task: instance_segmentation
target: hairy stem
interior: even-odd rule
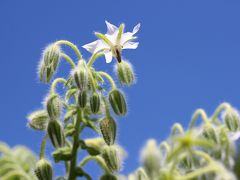
[[[59,45],[63,44],[69,46],[74,50],[77,55],[80,61],[81,58],[82,60],[82,56],[79,50],[76,45],[70,42],[71,41],[64,40],[60,40],[55,43]]]
[[[75,168],[76,170],[77,156],[79,143],[77,142],[79,142],[80,126],[82,120],[83,114],[81,113],[83,113],[78,107],[78,109],[75,125],[75,130],[76,130],[73,136],[73,142],[72,153],[72,157],[70,162],[69,175],[68,180],[76,180],[77,174],[76,176]]]
[[[71,58],[71,57],[64,53],[61,53],[61,57],[65,59],[71,66],[73,68],[76,66],[74,62]]]
[[[110,82],[112,89],[116,89],[116,85],[114,81],[111,76],[107,73],[102,71],[97,72],[99,73],[99,75],[103,76]]]
[[[88,67],[91,67],[93,63],[94,63],[96,59],[104,55],[104,53],[100,52],[102,53],[96,52],[98,53],[94,53],[91,57],[87,64]]]
[[[41,146],[39,157],[39,159],[43,159],[45,154],[45,150],[46,144],[48,138],[48,134],[45,134],[45,135],[42,141]]]
[[[63,78],[56,78],[51,85],[50,93],[51,91],[51,93],[55,93],[57,84],[59,83],[63,83],[64,85],[68,82]]]

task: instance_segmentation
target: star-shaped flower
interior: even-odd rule
[[[100,39],[83,46],[82,47],[93,54],[95,54],[99,52],[103,52],[105,56],[106,62],[109,63],[112,61],[112,57],[114,57],[119,61],[117,62],[121,62],[121,53],[122,49],[135,49],[137,48],[139,43],[137,42],[132,42],[138,37],[134,36],[137,32],[138,32],[140,27],[140,23],[138,24],[134,27],[132,32],[128,32],[124,33],[124,24],[120,24],[119,28],[112,24],[107,21],[105,21],[107,26],[107,32],[105,35],[97,32],[94,34]]]

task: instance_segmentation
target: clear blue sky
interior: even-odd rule
[[[118,118],[119,129],[118,142],[129,152],[129,156],[125,163],[125,167],[123,172],[127,173],[135,169],[138,164],[138,156],[140,148],[148,138],[164,139],[169,132],[171,124],[177,121],[186,125],[194,110],[200,107],[211,113],[222,101],[227,101],[240,109],[240,27],[239,23],[240,15],[240,1],[236,0],[168,0],[149,0],[93,1],[71,0],[73,1],[47,0],[36,1],[30,0],[0,0],[0,68],[0,110],[1,114],[0,141],[7,141],[10,145],[25,144],[38,153],[42,134],[26,128],[26,115],[33,110],[41,107],[41,102],[49,87],[38,82],[36,72],[38,62],[43,47],[52,41],[66,39],[76,43],[79,47],[96,39],[93,34],[94,31],[106,32],[106,27],[104,21],[107,20],[118,26],[121,22],[125,22],[127,30],[131,30],[140,21],[142,26],[138,34],[140,45],[137,50],[124,50],[124,56],[134,65],[138,80],[137,84],[133,87],[124,89],[128,98],[129,110],[128,116],[124,118]],[[112,73],[113,64],[105,64],[103,59],[96,62],[96,67]],[[69,66],[63,62],[59,70],[68,72]],[[89,57],[89,53],[82,49],[85,58]],[[93,170],[97,176],[99,171],[92,166]]]

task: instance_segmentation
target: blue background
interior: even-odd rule
[[[42,50],[47,44],[56,40],[66,39],[76,43],[79,47],[96,39],[93,34],[94,31],[106,32],[106,27],[104,21],[107,20],[117,25],[124,21],[129,32],[140,21],[142,25],[138,34],[140,45],[137,50],[124,50],[124,56],[134,65],[138,81],[136,85],[124,89],[128,98],[129,110],[128,117],[118,118],[119,129],[118,142],[128,151],[129,155],[126,161],[123,173],[128,173],[134,170],[139,163],[138,155],[141,147],[148,138],[154,138],[161,140],[167,137],[171,126],[176,121],[182,123],[186,128],[192,113],[198,107],[204,108],[210,115],[221,102],[227,101],[240,108],[240,86],[239,82],[240,72],[240,27],[239,23],[240,15],[240,0],[178,0],[174,1],[154,0],[145,1],[141,0],[103,1],[77,1],[43,0],[39,1],[27,0],[16,1],[10,0],[0,0],[0,86],[0,123],[0,140],[7,142],[12,146],[18,144],[23,144],[28,146],[36,152],[39,150],[42,134],[31,130],[26,127],[26,115],[33,110],[41,108],[41,102],[48,90],[48,86],[38,82],[36,71],[38,62]],[[113,64],[108,64],[102,59],[95,63],[95,68],[105,70],[113,74]],[[96,177],[100,174],[99,169],[95,165],[88,167]],[[69,72],[69,65],[63,61],[59,70],[63,72]],[[91,55],[86,50],[81,49],[86,59]],[[56,172],[62,173],[61,166]]]

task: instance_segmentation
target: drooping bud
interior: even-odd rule
[[[234,132],[240,129],[240,119],[239,115],[237,111],[233,109],[228,109],[225,113],[224,121],[227,127],[230,131],[234,131]]]
[[[100,179],[101,180],[117,180],[117,177],[115,175],[109,174],[105,174],[101,176]]]
[[[53,44],[48,45],[44,51],[40,62],[39,69],[39,76],[41,81],[44,82],[48,82],[51,80],[52,76],[55,72],[59,63],[59,62],[61,55],[61,50],[59,45],[53,43]]]
[[[72,155],[72,151],[70,147],[65,146],[65,147],[58,148],[57,150],[52,153],[52,155],[54,159],[54,160],[56,163],[60,161],[68,161],[70,160],[72,156],[70,155]]]
[[[86,64],[84,60],[80,60],[79,63],[75,69],[74,69],[72,74],[75,82],[77,86],[81,91],[87,89],[88,85],[88,73]]]
[[[90,100],[90,106],[92,113],[97,114],[99,111],[101,102],[99,93],[95,92],[91,95]]]
[[[34,169],[35,174],[39,180],[52,180],[53,172],[51,164],[45,159],[41,159],[37,162],[36,166],[35,171]]]
[[[206,126],[208,127],[204,127],[202,135],[208,140],[213,141],[215,143],[219,142],[218,141],[217,134],[215,128],[210,126]]]
[[[85,108],[85,107],[87,103],[87,92],[88,91],[84,90],[80,92],[78,96],[78,103],[80,107],[81,108]]]
[[[116,146],[105,146],[102,153],[102,156],[107,166],[111,172],[116,172],[120,170],[121,166],[121,161],[119,155],[118,150]]]
[[[137,179],[138,180],[149,180],[149,179],[144,169],[143,168],[139,168],[136,173]]]
[[[49,116],[51,120],[55,120],[59,119],[60,115],[61,115],[62,107],[62,103],[60,98],[58,94],[52,94],[47,98],[46,105],[47,111]]]
[[[49,137],[52,143],[55,148],[63,147],[65,142],[64,132],[61,125],[59,121],[54,120],[50,120],[48,126],[47,130],[48,132]]]
[[[110,117],[105,117],[101,120],[99,126],[100,124],[100,127],[103,138],[107,145],[109,145],[109,146],[114,144],[116,138],[116,134],[117,128],[115,120],[112,117],[108,116]]]
[[[110,92],[108,98],[112,108],[115,113],[116,114],[120,116],[122,116],[126,114],[127,112],[127,107],[126,102],[124,96],[119,90],[115,89],[111,91]]]
[[[30,127],[36,130],[40,130],[42,131],[46,130],[49,119],[48,113],[44,110],[37,110],[39,111],[35,111],[28,115],[27,120],[28,118],[28,123],[29,127]]]
[[[141,160],[143,164],[143,166],[149,176],[153,177],[159,172],[161,159],[161,154],[156,141],[153,139],[149,139],[146,144],[141,153]]]
[[[132,85],[135,81],[135,77],[134,72],[132,66],[129,62],[125,61],[121,61],[121,62],[116,64],[115,66],[115,70],[118,78],[121,84],[124,85],[128,86]]]
[[[84,149],[86,149],[90,155],[95,156],[101,154],[102,149],[105,144],[104,140],[101,138],[88,138],[90,139],[85,139],[84,142]]]

